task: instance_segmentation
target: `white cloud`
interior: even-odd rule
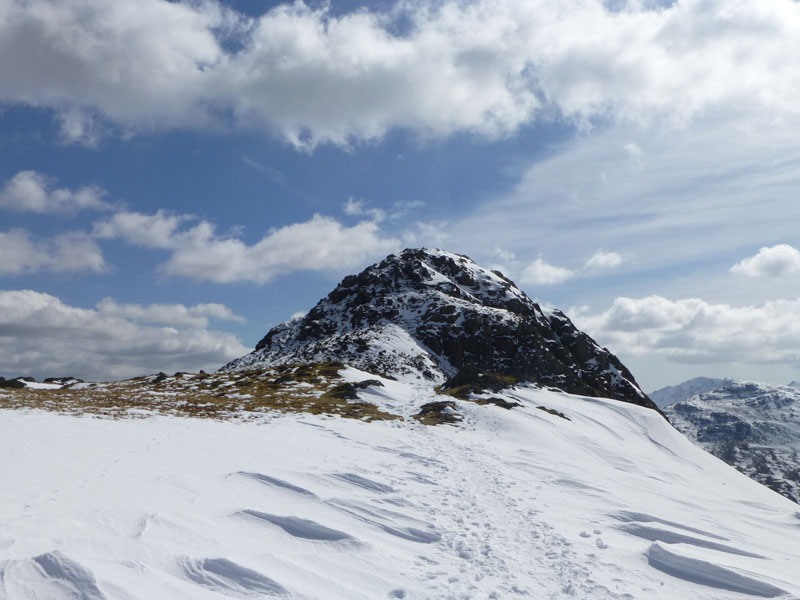
[[[800,273],[800,251],[787,244],[780,244],[770,247],[762,247],[756,255],[744,259],[731,267],[730,272],[756,278],[773,278],[793,274]]]
[[[72,108],[58,112],[57,119],[59,125],[61,138],[65,143],[81,145],[90,148],[96,148],[104,134],[104,128],[93,115],[77,108]]]
[[[163,324],[175,327],[206,329],[210,319],[243,322],[243,318],[234,314],[231,309],[224,305],[216,303],[205,303],[187,307],[181,304],[151,304],[146,306],[137,304],[120,304],[111,298],[104,298],[97,306],[97,313],[104,318],[119,318],[138,323]]]
[[[677,362],[722,363],[800,363],[800,300],[779,300],[766,302],[762,305],[736,307],[725,304],[712,304],[697,298],[671,300],[657,295],[638,299],[618,297],[608,310],[599,314],[590,314],[586,309],[570,311],[576,324],[613,351],[630,355],[665,357]]]
[[[377,208],[367,208],[365,199],[356,199],[351,196],[347,200],[343,206],[343,212],[350,216],[366,216],[375,222],[380,222],[386,219],[386,212]]]
[[[119,239],[138,246],[170,250],[170,256],[160,269],[166,275],[219,283],[226,283],[246,281],[262,284],[281,274],[302,270],[339,272],[360,266],[367,259],[382,256],[398,249],[399,241],[385,235],[374,221],[363,221],[349,228],[329,217],[315,215],[308,221],[273,229],[257,243],[249,245],[233,234],[218,235],[213,224],[190,216],[159,211],[151,215],[132,212],[117,213],[107,220],[95,223],[93,233],[96,238]],[[187,229],[186,223],[197,222]]]
[[[797,114],[800,106],[800,66],[786,57],[800,54],[800,6],[791,0],[731,3],[727,0],[683,1],[656,7],[632,1],[616,11],[597,0],[527,0],[397,3],[390,12],[359,11],[336,15],[327,7],[312,9],[301,2],[280,5],[251,20],[210,0],[198,3],[139,0],[60,2],[53,0],[0,0],[0,101],[52,108],[60,112],[63,137],[92,144],[101,129],[97,116],[124,131],[182,127],[259,126],[274,131],[301,149],[328,142],[346,146],[355,140],[376,140],[396,126],[436,137],[462,131],[492,138],[509,134],[540,117],[551,119],[554,112],[582,124],[604,117],[639,122],[658,120],[679,125],[712,111],[755,115],[766,120]]]
[[[150,215],[133,212],[120,212],[115,214],[107,220],[95,223],[93,233],[96,237],[106,239],[121,239],[131,244],[152,248],[171,248],[176,244],[175,236],[182,224],[193,219],[192,216],[175,214],[160,210],[154,214]]]
[[[562,283],[576,276],[571,270],[550,264],[540,257],[539,257],[524,268],[519,281],[523,284],[532,285],[554,285]]]
[[[96,310],[73,307],[51,295],[28,290],[0,291],[0,363],[5,377],[30,374],[38,377],[70,375],[88,379],[107,379],[128,377],[161,371],[215,369],[231,359],[248,351],[233,334],[206,329],[208,318],[236,318],[230,310],[220,305],[199,305],[192,307],[177,305],[152,305],[145,307],[127,304],[120,305],[111,300],[102,301]],[[160,326],[144,324],[154,322],[164,323]]]
[[[55,188],[55,179],[35,171],[27,170],[19,172],[8,180],[0,191],[0,208],[21,212],[24,211],[47,214],[75,212],[82,209],[105,210],[112,207],[102,199],[107,193],[97,186],[86,186],[73,191],[65,188]]]
[[[587,272],[592,273],[605,271],[613,269],[621,265],[625,259],[620,253],[613,251],[609,251],[597,250],[591,257],[586,260],[584,268]]]
[[[62,234],[50,240],[41,241],[33,239],[25,229],[11,229],[5,232],[0,231],[0,275],[14,275],[44,271],[68,273],[88,272],[99,273],[106,269],[106,264],[101,250],[93,239],[81,232],[73,232]]]
[[[352,227],[345,227],[332,218],[316,215],[308,221],[271,230],[269,234],[252,246],[236,238],[218,236],[210,223],[203,222],[186,232],[174,237],[173,254],[163,266],[163,271],[169,275],[221,283],[244,281],[264,283],[280,274],[301,270],[328,271],[338,272],[360,266],[365,260],[397,250],[398,240],[384,237],[375,223],[364,221]]]

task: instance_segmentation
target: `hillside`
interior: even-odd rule
[[[666,407],[665,411],[676,428],[704,449],[766,486],[796,502],[800,502],[800,390],[793,387],[726,379],[720,387]]]

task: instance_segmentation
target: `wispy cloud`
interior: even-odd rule
[[[351,196],[347,199],[342,208],[343,212],[347,215],[351,216],[368,217],[370,220],[378,223],[385,220],[387,216],[386,211],[381,209],[368,207],[367,202],[363,199],[357,199]]]

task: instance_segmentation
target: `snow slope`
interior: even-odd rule
[[[626,403],[519,386],[498,396],[523,404],[511,410],[456,400],[462,423],[430,427],[409,420],[366,423],[337,417],[279,414],[234,422],[171,417],[110,420],[31,411],[0,411],[0,599],[158,600],[268,597],[329,600],[542,598],[727,600],[743,598],[800,598],[800,514],[796,505],[747,478],[690,443],[654,411]],[[384,380],[384,387],[370,387],[361,398],[408,416],[436,397],[430,384]],[[375,377],[349,368],[344,376],[355,381]],[[539,406],[563,413],[569,420],[541,410]]]

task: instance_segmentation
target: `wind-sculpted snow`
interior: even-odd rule
[[[290,593],[277,582],[260,573],[223,558],[208,558],[199,560],[183,557],[179,562],[187,579],[199,585],[227,596],[242,597],[287,597]]]
[[[796,502],[800,502],[800,389],[796,388],[729,379],[713,390],[668,406],[665,410],[676,428],[700,446],[757,481]]]
[[[784,590],[768,583],[760,581],[704,560],[684,556],[677,552],[672,551],[657,543],[651,546],[647,553],[649,565],[672,576],[683,579],[690,582],[752,596],[769,598],[787,595]]]
[[[439,250],[408,249],[345,279],[304,316],[276,326],[258,343],[254,352],[230,363],[223,370],[245,370],[288,363],[302,363],[337,360],[369,372],[405,379],[441,383],[458,375],[466,377],[475,372],[493,373],[585,395],[613,398],[655,408],[620,361],[573,325],[561,311],[542,308],[499,272],[482,269],[467,257]]]
[[[697,448],[652,410],[606,399],[581,397],[522,385],[493,395],[521,405],[511,410],[451,398],[463,418],[457,425],[423,426],[413,419],[367,422],[332,416],[295,413],[260,415],[234,421],[140,415],[135,419],[82,418],[38,411],[0,410],[0,600],[191,600],[239,597],[289,597],[310,600],[441,600],[526,598],[596,600],[728,600],[777,596],[800,598],[800,518],[797,506]],[[382,380],[371,399],[398,407],[399,414],[413,414],[415,407],[442,398],[429,383]],[[350,369],[347,376],[362,382],[367,374]]]
[[[102,593],[92,572],[76,561],[59,551],[52,551],[29,559],[17,560],[0,560],[0,599],[7,600],[23,599],[72,600],[107,600],[106,596]]]
[[[237,475],[253,479],[261,483],[280,488],[299,494],[313,498],[316,498],[315,494],[306,489],[274,477],[259,473],[249,472],[239,472]]]
[[[350,540],[354,538],[347,533],[330,528],[310,520],[289,516],[281,516],[269,514],[250,509],[245,509],[241,514],[261,521],[265,521],[279,527],[292,536],[303,539],[323,541],[333,541]]]

